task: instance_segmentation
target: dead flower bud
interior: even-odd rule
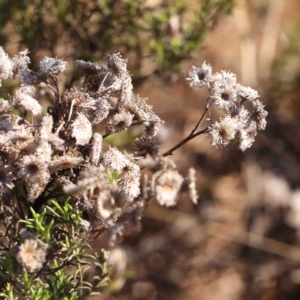
[[[29,182],[28,185],[28,194],[27,199],[31,202],[32,202],[39,197],[44,190],[47,184],[50,179],[49,173],[45,173],[45,176],[43,177],[43,181],[35,182]]]
[[[133,146],[135,151],[134,155],[137,156],[141,156],[145,157],[148,153],[152,158],[157,158],[159,149],[157,145],[157,141],[156,139],[151,137],[143,136],[135,141]]]
[[[149,137],[153,137],[156,136],[160,127],[162,122],[158,121],[152,121],[144,123],[146,127],[145,131],[145,135]]]
[[[100,97],[100,98],[95,99],[95,104],[93,108],[93,109],[88,110],[86,114],[92,125],[96,125],[103,121],[109,115],[110,111],[112,108],[108,100]]]
[[[129,128],[132,123],[134,115],[130,114],[130,113],[125,111],[121,111],[120,113],[114,115],[108,122],[105,128],[107,133],[109,134],[122,131],[127,129],[128,128]]]

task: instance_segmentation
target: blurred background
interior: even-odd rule
[[[155,111],[165,122],[160,134],[161,154],[190,133],[204,109],[207,91],[190,88],[185,79],[191,66],[200,66],[204,60],[212,65],[214,71],[229,70],[237,74],[238,81],[242,84],[257,89],[269,113],[266,131],[259,132],[253,147],[242,153],[234,142],[222,150],[211,146],[205,136],[200,136],[176,151],[172,157],[183,176],[192,165],[197,173],[198,206],[183,197],[175,208],[169,209],[159,207],[154,201],[147,207],[140,234],[127,238],[110,256],[112,282],[99,299],[189,299],[193,300],[276,299],[300,299],[300,93],[300,0],[189,0],[185,1],[143,0],[60,0],[0,0],[0,44],[12,56],[24,49],[30,49],[33,71],[45,55],[63,58],[71,64],[61,82],[67,88],[77,83],[83,75],[74,69],[74,59],[105,62],[105,54],[117,50],[128,60],[136,93],[148,98]],[[129,149],[127,133],[109,141]],[[13,93],[16,81],[6,81],[1,96]],[[103,245],[96,240],[93,245],[95,250]]]

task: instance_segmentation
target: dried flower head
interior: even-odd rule
[[[103,164],[110,169],[114,171],[118,171],[119,172],[123,170],[129,163],[129,161],[127,157],[116,148],[115,147],[111,147],[110,149],[103,154]]]
[[[155,180],[155,186],[154,190],[156,197],[157,200],[160,205],[163,205],[168,207],[173,206],[177,204],[178,195],[180,191],[181,185],[183,181],[183,177],[175,170],[170,169],[162,172],[161,173],[160,171],[158,176],[154,176]]]
[[[224,117],[224,118],[219,121],[221,122],[216,122],[211,125],[207,135],[210,139],[213,146],[221,147],[224,146],[228,144],[230,140],[234,138],[238,128],[237,127],[237,121],[229,117]]]
[[[126,172],[122,179],[122,187],[124,191],[127,196],[127,200],[130,201],[131,201],[135,198],[140,194],[140,175],[139,168],[135,169],[131,169],[133,170]]]
[[[235,106],[237,103],[237,95],[236,90],[228,85],[223,87],[221,87],[217,85],[215,85],[212,91],[212,96],[211,96],[214,100],[219,109],[221,109],[225,110]]]
[[[155,138],[146,136],[143,136],[135,141],[133,146],[135,151],[134,155],[137,156],[141,156],[145,157],[147,154],[154,158],[155,158],[159,155],[158,154],[159,149],[157,145],[157,141]]]
[[[244,100],[248,100],[251,101],[255,100],[259,98],[259,96],[258,92],[250,87],[246,87],[239,84],[237,86],[237,92],[240,97]]]
[[[13,66],[13,77],[15,78],[19,71],[23,69],[27,69],[28,65],[30,62],[30,58],[27,56],[29,52],[29,50],[25,50],[18,53],[18,54],[14,56],[12,60]]]
[[[28,238],[24,240],[24,241],[17,249],[16,260],[21,264],[30,272],[34,272],[40,270],[43,266],[43,265],[46,261],[46,257],[47,253],[48,245],[39,239],[35,238]]]
[[[49,163],[49,170],[53,173],[59,170],[67,169],[71,169],[76,166],[83,162],[84,160],[82,156],[71,154],[65,153],[64,155],[60,155],[52,156],[52,158],[50,162]]]
[[[19,75],[21,83],[21,86],[33,85],[37,85],[37,84],[41,83],[41,80],[36,73],[26,68],[19,70]]]
[[[12,189],[14,186],[13,180],[15,179],[13,172],[14,171],[11,165],[6,165],[2,164],[0,167],[0,190],[2,191],[6,188]]]
[[[58,75],[59,72],[63,72],[66,68],[68,64],[68,63],[60,59],[54,58],[45,57],[40,63],[40,68],[38,72],[38,75],[42,77],[47,77],[51,76]]]
[[[28,182],[37,182],[44,181],[44,178],[47,177],[48,170],[47,169],[47,165],[44,160],[43,157],[34,155],[25,155],[20,161],[18,165],[19,169],[18,176],[19,178]]]
[[[110,218],[114,213],[115,206],[114,205],[115,203],[111,193],[110,190],[104,190],[99,193],[96,201],[95,210],[96,217],[102,220],[102,222],[106,219]]]
[[[230,108],[230,109],[226,111],[227,115],[229,116],[236,121],[238,129],[239,128],[243,128],[247,126],[249,120],[250,114],[250,112],[242,105],[237,105],[239,106],[234,106]]]
[[[268,114],[268,113],[265,109],[264,111],[264,106],[261,101],[257,100],[253,100],[252,102],[253,108],[251,115],[251,118],[255,121],[257,125],[257,129],[262,130],[264,130],[266,126],[266,117]]]
[[[24,109],[29,111],[34,115],[40,115],[42,111],[42,107],[41,106],[36,99],[32,98],[32,97],[27,91],[27,94],[25,89],[25,91],[20,89],[21,90],[16,91],[14,99],[15,100],[15,104],[18,105],[22,106]]]
[[[72,131],[72,135],[75,139],[77,145],[84,145],[88,143],[92,136],[92,126],[90,122],[87,117],[83,114],[79,113],[71,125]]]
[[[11,112],[13,107],[9,101],[2,99],[0,99],[0,114],[3,115],[8,113]]]
[[[107,55],[107,64],[109,72],[118,77],[120,77],[125,74],[127,75],[127,60],[123,59],[118,51],[110,55]]]
[[[198,68],[194,66],[192,68],[189,72],[189,76],[191,76],[186,80],[190,81],[190,86],[196,86],[197,88],[201,88],[204,86],[209,85],[213,78],[212,77],[212,69],[211,65],[206,63],[207,62],[203,62],[202,66],[199,68]]]
[[[53,118],[51,115],[47,114],[42,119],[40,124],[39,133],[41,139],[47,141],[51,139],[53,124]]]
[[[160,125],[160,124],[164,122],[153,112],[153,107],[145,103],[147,99],[143,98],[140,98],[138,94],[136,97],[132,97],[130,101],[129,101],[124,105],[127,110],[134,115],[137,122],[144,124],[147,127],[149,127],[149,135],[156,135],[156,133]]]
[[[13,73],[13,63],[5,52],[1,46],[0,48],[0,88],[2,85],[2,80],[4,80],[8,78],[8,77],[12,77]]]
[[[13,130],[14,129],[13,124],[12,124],[6,120],[5,119],[1,119],[3,120],[0,120],[0,132],[2,131],[3,133],[7,133]]]
[[[98,133],[96,133],[98,132],[94,133],[91,141],[91,143],[90,160],[92,164],[97,166],[99,162],[102,149],[102,144],[103,140],[102,136]]]
[[[182,192],[187,191],[189,195],[190,198],[194,204],[197,204],[198,202],[198,196],[196,188],[196,172],[194,168],[190,168],[188,172],[188,175],[184,180],[181,186],[181,190]]]
[[[112,133],[119,132],[125,130],[130,127],[130,126],[132,123],[134,115],[130,114],[130,113],[125,111],[121,111],[120,113],[114,115],[108,122],[105,128],[106,128],[106,133],[110,134]]]
[[[103,121],[109,114],[112,107],[109,101],[105,98],[99,97],[101,98],[94,99],[96,100],[95,103],[94,108],[87,111],[86,114],[92,124],[92,125],[96,125]]]
[[[77,184],[72,183],[64,186],[63,188],[66,193],[70,193],[72,195],[79,196],[83,197],[85,201],[85,205],[90,208],[93,207],[91,203],[93,199],[98,197],[99,193],[104,190],[110,189],[114,189],[114,186],[108,184],[109,180],[107,174],[101,165],[98,167],[87,167],[80,172],[77,178]]]
[[[257,127],[256,122],[253,121],[252,120],[247,128],[244,128],[239,131],[240,135],[239,148],[240,149],[243,151],[247,150],[246,149],[251,147],[255,140],[255,138],[257,134]]]
[[[213,75],[213,82],[215,87],[218,87],[222,89],[222,88],[227,90],[236,89],[236,83],[237,85],[236,76],[234,73],[227,71],[223,71],[222,69],[222,71]]]

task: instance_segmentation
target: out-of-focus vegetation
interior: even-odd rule
[[[124,57],[130,57],[130,66],[134,79],[143,79],[153,72],[178,71],[180,62],[191,57],[208,32],[212,30],[223,16],[231,13],[234,5],[234,0],[197,0],[191,8],[186,1],[180,0],[171,1],[167,0],[160,1],[128,0],[81,0],[63,1],[41,0],[2,0],[0,4],[0,17],[0,43],[3,47],[16,45],[17,51],[26,48],[32,50],[33,68],[38,65],[40,57],[45,55],[52,56],[62,55],[67,60],[77,58],[89,61],[98,61],[104,58],[107,53],[115,50],[120,51]],[[147,60],[153,62],[149,70],[142,70]]]

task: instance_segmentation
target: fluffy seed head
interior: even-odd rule
[[[215,123],[211,125],[210,129],[208,132],[208,136],[210,139],[213,146],[221,147],[226,145],[229,144],[229,141],[234,138],[237,131],[237,124],[235,120],[229,117],[225,117],[219,122],[215,122]]]
[[[251,147],[255,140],[255,138],[257,134],[257,129],[256,122],[252,121],[251,121],[248,127],[241,130],[240,131],[240,135],[239,148],[243,151],[247,150],[246,149]]]
[[[166,170],[158,177],[157,178],[155,184],[155,192],[156,198],[159,204],[162,205],[169,207],[177,204],[178,195],[183,181],[183,177],[175,170]]]
[[[25,240],[18,248],[16,257],[19,263],[23,265],[28,271],[32,272],[40,270],[43,266],[43,265],[46,261],[46,257],[48,246],[48,245],[38,239],[34,239],[28,238],[30,239],[25,239]]]
[[[79,145],[84,145],[88,143],[92,136],[92,126],[90,122],[84,114],[80,113],[79,113],[75,119],[71,126],[72,130],[72,135],[76,140],[76,144]]]
[[[192,68],[189,72],[189,76],[191,76],[186,79],[189,81],[190,81],[190,86],[195,86],[198,88],[200,88],[204,86],[209,85],[209,82],[211,82],[213,78],[212,77],[212,69],[211,65],[206,63],[207,62],[203,62],[202,66],[199,68],[198,68],[194,66]]]
[[[237,94],[235,89],[231,87],[227,86],[223,87],[215,86],[212,91],[212,97],[214,100],[219,109],[221,109],[225,110],[235,106],[237,103]]]
[[[129,161],[124,154],[121,153],[117,148],[113,147],[111,148],[103,154],[103,164],[107,167],[114,171],[118,171],[119,172],[123,170],[129,163]]]

